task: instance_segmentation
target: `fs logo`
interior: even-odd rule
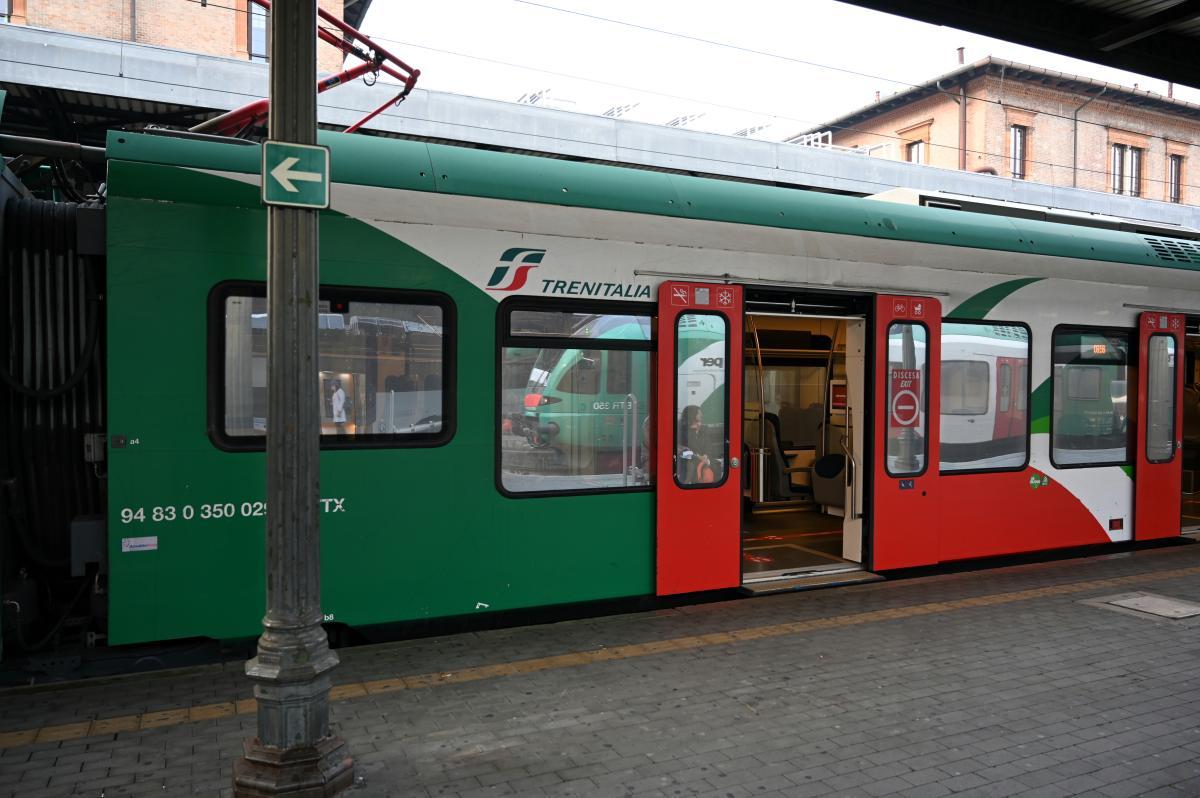
[[[547,250],[541,249],[511,248],[504,252],[500,259],[500,265],[496,266],[487,284],[487,290],[500,291],[513,291],[521,289],[526,283],[529,272],[540,264]]]

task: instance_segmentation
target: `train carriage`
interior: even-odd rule
[[[1111,230],[415,142],[323,133],[332,151],[332,208],[320,215],[320,316],[322,601],[327,621],[357,626],[610,599],[742,588],[771,590],[997,555],[1179,536],[1185,458],[1184,398],[1195,383],[1184,330],[1200,308],[1200,246],[1154,231]],[[195,636],[234,638],[257,633],[263,605],[266,393],[265,212],[259,201],[258,147],[114,132],[108,142],[103,355],[106,398],[103,547],[107,634],[113,645]],[[680,467],[694,456],[708,471]]]

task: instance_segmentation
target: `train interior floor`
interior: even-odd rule
[[[742,527],[742,552],[743,576],[745,580],[791,577],[810,572],[816,575],[835,569],[858,568],[857,564],[842,559],[842,518],[823,513],[811,506],[805,507],[760,511],[746,514]]]

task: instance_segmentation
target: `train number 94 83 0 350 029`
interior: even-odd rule
[[[266,517],[267,504],[263,501],[245,501],[240,503],[226,502],[138,507],[125,507],[120,510],[120,519],[122,524],[158,523],[199,520],[216,520],[238,518]],[[318,500],[321,513],[338,513],[346,511],[345,498],[323,498]]]

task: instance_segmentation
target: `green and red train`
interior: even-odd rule
[[[1160,233],[1086,227],[413,141],[322,133],[332,155],[332,206],[320,215],[322,441],[320,495],[325,620],[354,627],[603,600],[735,588],[743,585],[743,511],[752,488],[743,436],[752,414],[748,316],[838,319],[850,389],[828,403],[822,423],[846,424],[845,562],[872,573],[1003,554],[1179,536],[1183,437],[1185,327],[1200,310],[1200,245]],[[5,334],[3,555],[0,589],[25,610],[5,609],[5,649],[42,636],[65,606],[111,646],[192,637],[228,639],[256,635],[263,611],[265,487],[265,223],[258,146],[116,132],[107,141],[107,197],[93,207],[9,200],[2,288],[8,308],[26,306]],[[705,455],[716,467],[702,483],[680,481],[681,413],[702,406]],[[17,232],[15,220],[36,217],[50,228],[102,219],[104,239],[87,253]],[[66,254],[54,262],[68,277],[38,284],[27,254],[57,247]],[[36,327],[62,317],[72,329],[41,355]],[[45,424],[62,433],[52,445],[37,442]]]

